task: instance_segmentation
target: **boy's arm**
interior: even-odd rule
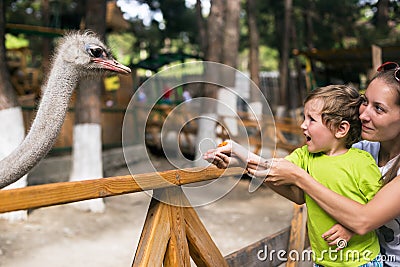
[[[272,190],[284,197],[294,202],[299,205],[300,205],[305,203],[304,194],[303,190],[296,186],[292,185],[285,185],[277,186],[272,184],[271,182],[265,181],[264,183],[268,185]]]
[[[271,182],[265,181],[268,186],[273,190],[279,194],[300,205],[305,203],[304,195],[304,191],[300,188],[294,185],[273,185]],[[291,153],[286,157],[285,158],[295,164],[301,168],[304,163],[304,154],[306,150],[306,149],[305,145],[304,147],[298,148]]]
[[[298,187],[294,185],[275,185],[268,181],[268,176],[270,172],[270,165],[271,163],[267,160],[252,159],[248,159],[246,169],[249,174],[259,179],[262,179],[266,185],[267,185],[274,191],[284,197],[300,205],[305,203],[303,190]]]

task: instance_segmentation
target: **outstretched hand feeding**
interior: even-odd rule
[[[233,141],[229,140],[227,140],[220,144],[215,148],[209,150],[205,153],[203,155],[203,159],[215,165],[219,168],[223,169],[224,168],[235,166],[242,166],[244,165],[238,157],[234,155],[233,148]]]

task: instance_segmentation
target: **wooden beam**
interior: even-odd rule
[[[54,37],[58,37],[62,36],[68,32],[66,30],[48,27],[39,26],[22,24],[16,24],[6,23],[6,31],[9,32],[23,33],[30,34],[49,36]]]
[[[160,259],[163,259],[164,266],[178,267],[185,266],[190,267],[190,255],[198,267],[206,266],[211,267],[217,266],[228,267],[227,263],[202,223],[194,209],[190,205],[190,203],[180,188],[167,188],[155,190],[150,206],[132,267],[147,266],[161,266]]]
[[[240,267],[244,266],[249,267],[274,267],[279,265],[284,262],[283,258],[288,256],[286,255],[279,255],[280,251],[287,251],[290,232],[290,227],[287,227],[278,232],[263,239],[248,246],[226,256],[225,258],[227,262],[230,267]]]
[[[382,65],[382,51],[381,47],[380,47],[376,45],[371,45],[372,65],[373,70],[376,71],[378,67]]]
[[[168,205],[159,201],[155,198],[152,198],[141,235],[132,266],[133,267],[162,266],[165,253],[170,236],[170,226],[171,228]]]
[[[221,267],[229,267],[218,248],[215,244],[195,211],[192,207],[186,207],[184,210],[186,226],[186,234],[188,239],[190,255],[198,267],[212,267],[216,266]]]
[[[300,256],[302,252],[305,248],[305,245],[307,233],[306,234],[307,215],[306,204],[300,205],[293,204],[294,208],[293,217],[291,221],[291,227],[288,251],[297,251]],[[300,261],[295,261],[292,257],[288,257],[288,260],[285,267],[297,267],[300,265]],[[298,260],[303,260],[302,258]]]
[[[69,203],[83,200],[106,197],[148,190],[168,187],[210,180],[217,178],[243,174],[244,170],[238,167],[226,169],[219,169],[215,167],[210,167],[206,168],[200,167],[177,170],[171,170],[167,171],[114,177],[89,180],[48,184],[42,185],[32,186],[16,189],[0,190],[0,213],[12,211],[29,209]]]
[[[164,260],[164,267],[190,267],[190,257],[188,244],[186,236],[184,214],[183,209],[183,205],[184,206],[182,201],[183,193],[182,189],[178,187],[164,189],[167,194],[167,202],[173,205],[168,205],[171,225],[171,236],[168,245]]]

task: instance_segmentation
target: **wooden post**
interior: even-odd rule
[[[371,47],[372,69],[369,71],[368,76],[368,81],[369,79],[370,81],[375,74],[377,69],[381,64],[382,66],[382,51],[380,47],[376,45],[372,45]]]
[[[184,206],[181,195],[183,193],[180,187],[173,187],[168,190],[166,190],[168,203],[173,205],[168,205],[169,209],[170,221],[170,231],[171,235],[164,260],[164,267],[186,266],[190,266],[190,257],[188,243],[186,237],[185,227],[184,212]]]
[[[144,266],[162,266],[164,255],[167,249],[167,245],[170,237],[170,222],[168,206],[161,202],[155,198],[152,198],[141,235],[137,250],[136,249],[135,259],[132,265],[133,267]]]
[[[205,266],[210,267],[215,266],[228,267],[227,263],[205,228],[197,214],[190,204],[180,187],[171,187],[169,188],[159,189],[155,190],[148,212],[139,243],[132,266],[169,266],[173,267],[190,266],[190,255],[198,267]]]
[[[188,238],[190,255],[198,267],[210,267],[217,266],[221,267],[228,266],[226,261],[217,247],[196,213],[192,207],[187,207],[189,208],[185,208],[185,217],[187,237]]]
[[[295,250],[298,252],[297,255],[301,255],[303,250],[305,249],[306,231],[306,225],[307,217],[306,204],[298,205],[294,204],[294,209],[293,218],[291,222],[291,228],[290,233],[289,244],[287,254]],[[301,259],[298,261],[296,261],[290,257],[288,257],[286,265],[288,267],[295,267],[299,266]]]

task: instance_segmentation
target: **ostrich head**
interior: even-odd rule
[[[63,38],[57,48],[56,54],[62,57],[64,63],[69,65],[79,71],[81,75],[98,75],[98,71],[104,71],[104,70],[123,74],[127,74],[131,72],[130,68],[123,65],[114,59],[111,53],[95,34],[92,32],[86,32],[82,34],[74,33],[68,35]]]
[[[129,74],[131,70],[114,59],[109,51],[96,35],[90,32],[82,33],[71,33],[62,38],[57,47],[49,76],[45,85],[42,89],[43,92],[36,117],[29,132],[21,144],[9,155],[0,161],[0,189],[16,181],[34,167],[50,150],[56,139],[63,123],[67,111],[70,98],[73,91],[77,85],[80,79],[86,76],[98,76],[104,71],[109,71],[124,74]]]

